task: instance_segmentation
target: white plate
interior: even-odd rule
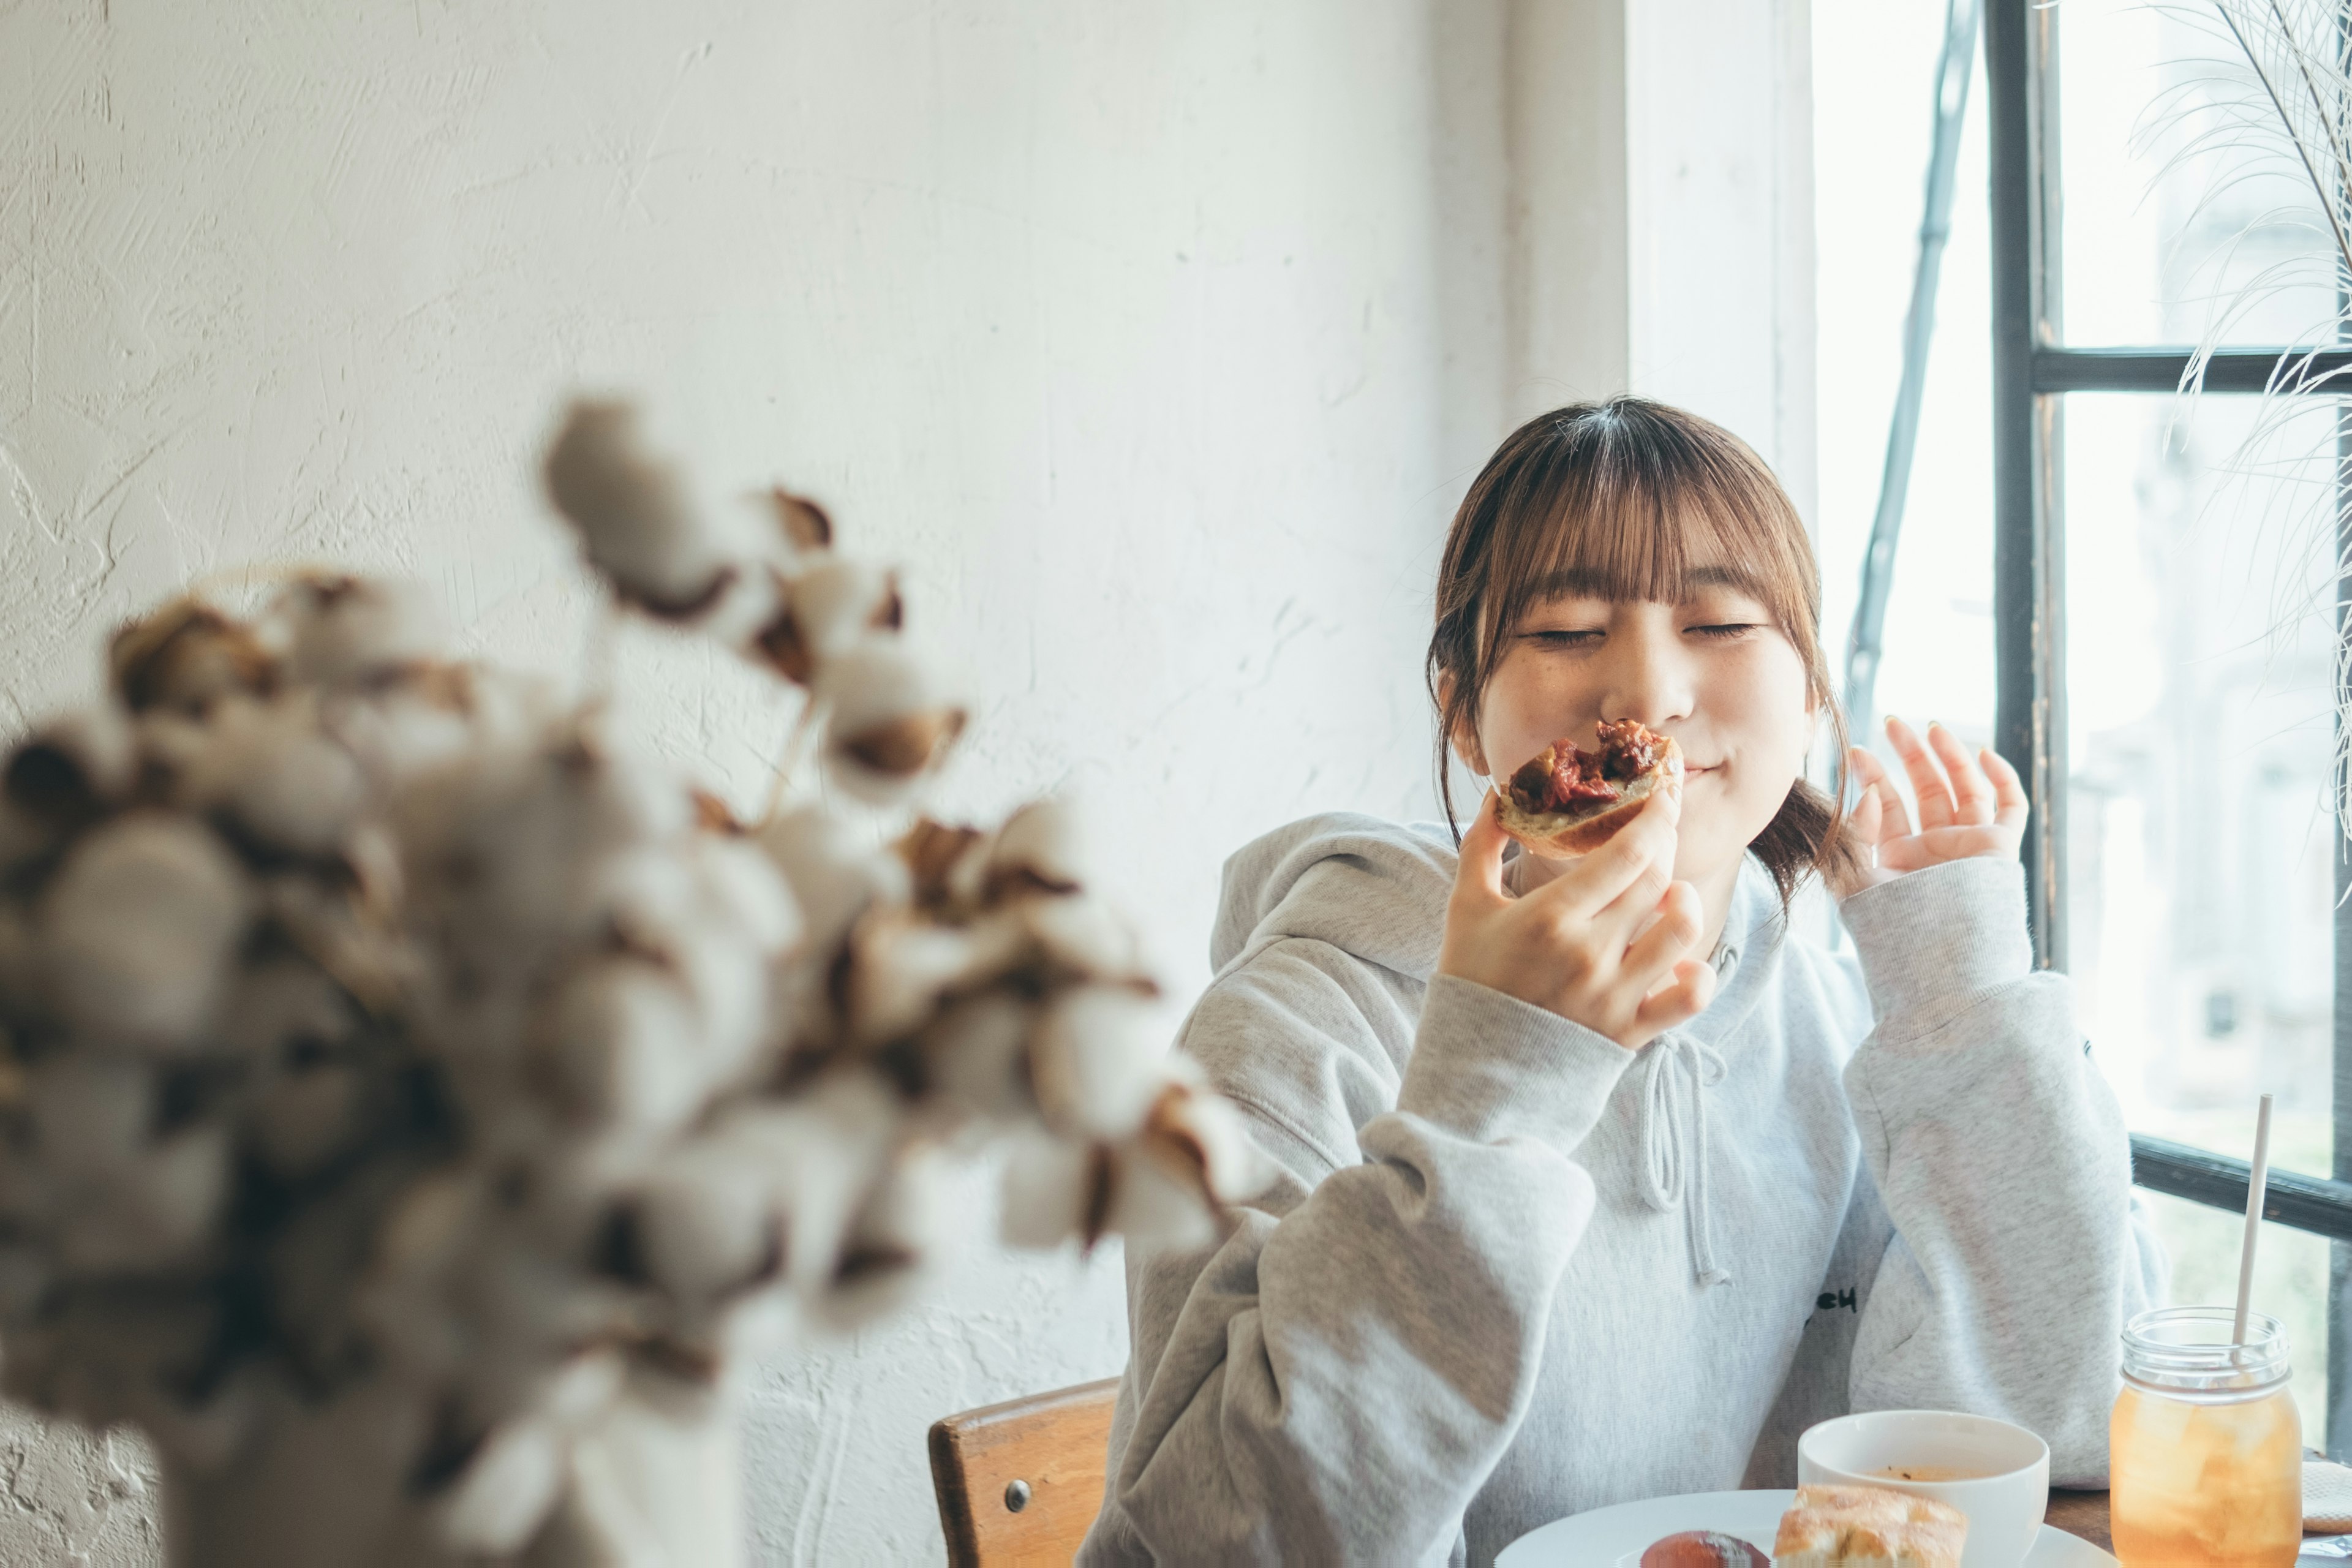
[[[1516,1541],[1497,1556],[1496,1568],[1636,1568],[1641,1552],[1664,1536],[1685,1531],[1714,1530],[1749,1541],[1769,1557],[1780,1519],[1794,1500],[1793,1489],[1723,1492],[1642,1500],[1585,1512],[1540,1528]],[[2044,1524],[2020,1568],[2116,1568],[2117,1558],[2085,1542]]]

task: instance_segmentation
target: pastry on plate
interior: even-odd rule
[[[1948,1504],[1878,1488],[1850,1486],[1810,1486],[1801,1488],[1780,1523],[1773,1561],[1777,1568],[1958,1568],[1967,1531],[1967,1515]]]

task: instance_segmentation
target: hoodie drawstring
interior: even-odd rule
[[[1694,1276],[1701,1288],[1729,1282],[1730,1276],[1715,1262],[1707,1198],[1707,1114],[1706,1090],[1723,1080],[1727,1066],[1717,1050],[1691,1035],[1672,1030],[1653,1042],[1643,1053],[1640,1090],[1640,1182],[1643,1200],[1654,1211],[1665,1212],[1679,1203],[1684,1208]]]

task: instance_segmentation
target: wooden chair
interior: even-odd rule
[[[931,1426],[928,1436],[930,1463],[950,1568],[1066,1568],[1100,1509],[1106,1484],[1107,1452],[1118,1381],[1111,1378],[947,1416]]]

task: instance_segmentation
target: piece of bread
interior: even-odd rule
[[[1811,1486],[1799,1489],[1794,1504],[1783,1514],[1776,1539],[1774,1568],[1958,1568],[1967,1531],[1967,1515],[1946,1503],[1874,1487]]]
[[[1599,847],[1632,819],[1658,788],[1680,784],[1684,763],[1676,742],[1628,720],[1602,722],[1598,728],[1601,750],[1586,753],[1565,737],[1514,772],[1507,786],[1497,794],[1497,817],[1503,829],[1536,855],[1553,859],[1573,858]],[[1615,794],[1609,799],[1573,803],[1550,809],[1538,807],[1544,782],[1565,759],[1587,774],[1607,771]],[[1623,758],[1643,757],[1647,761],[1633,777],[1624,777]]]

